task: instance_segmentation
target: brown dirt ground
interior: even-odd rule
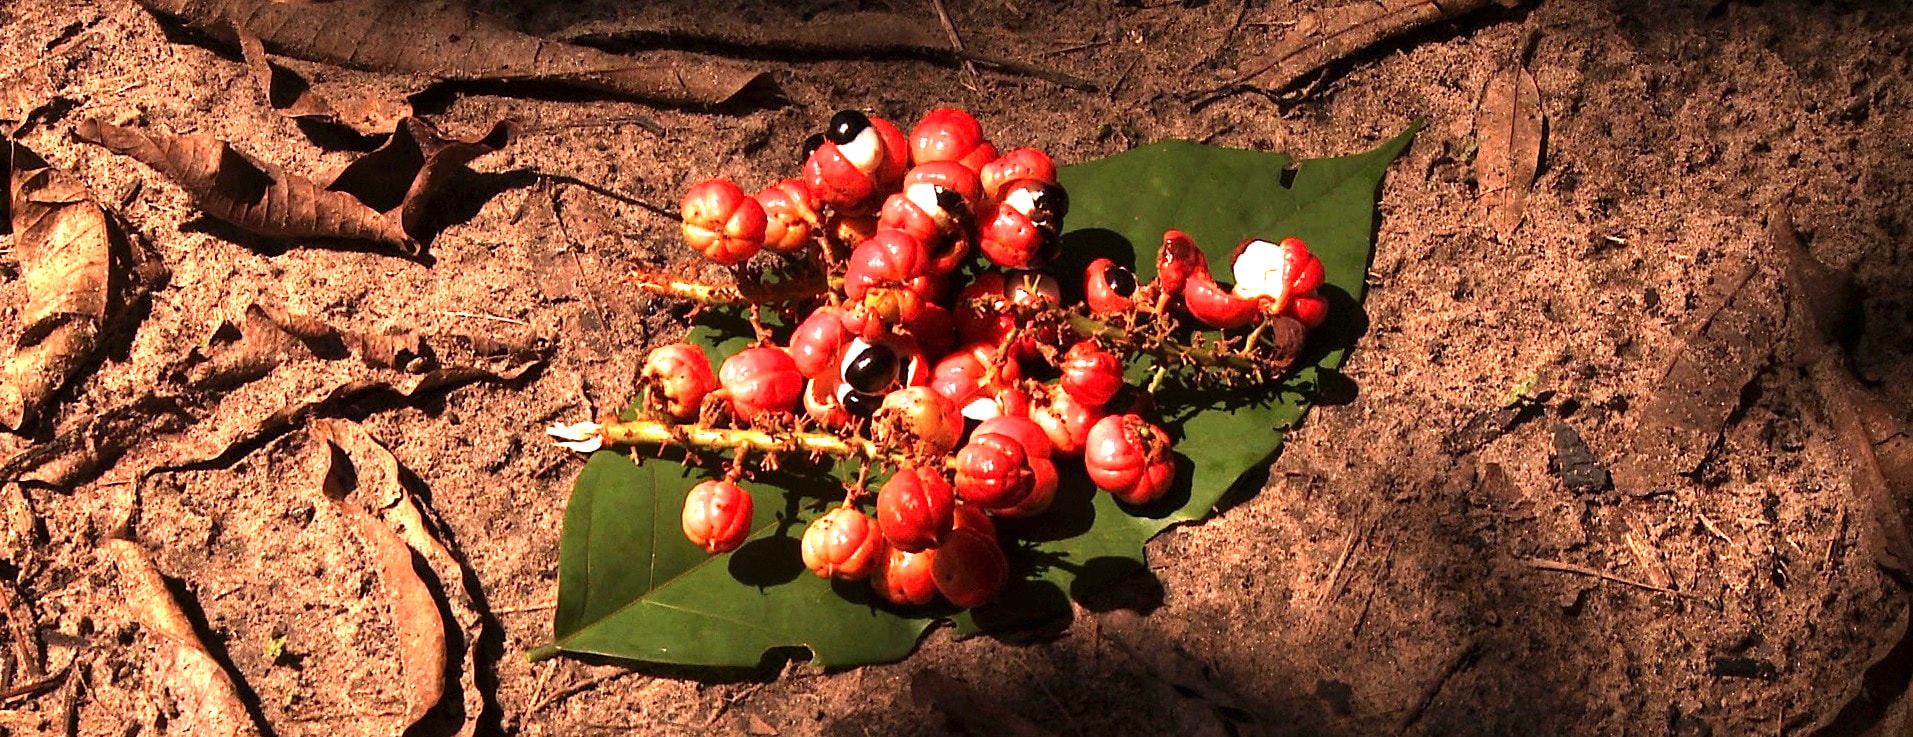
[[[1891,643],[1905,596],[1864,553],[1868,508],[1849,485],[1829,419],[1800,370],[1778,362],[1758,374],[1697,479],[1657,496],[1570,493],[1550,467],[1555,423],[1571,425],[1603,463],[1624,459],[1641,408],[1723,261],[1763,257],[1766,218],[1789,201],[1817,257],[1853,271],[1870,292],[1855,364],[1901,420],[1913,405],[1913,265],[1907,227],[1913,220],[1913,8],[1900,3],[1549,1],[1438,25],[1337,66],[1300,100],[1238,95],[1194,111],[1178,95],[1225,78],[1319,3],[958,1],[949,10],[971,45],[1102,81],[1093,94],[986,71],[972,88],[957,68],[913,60],[772,59],[788,103],[710,115],[572,95],[508,96],[480,89],[453,97],[437,119],[453,131],[479,131],[506,115],[536,126],[647,113],[669,128],[662,137],[628,124],[537,133],[481,161],[463,186],[472,214],[436,239],[431,267],[373,254],[296,247],[273,255],[204,231],[184,194],[147,167],[70,139],[71,125],[88,117],[215,134],[297,171],[326,171],[354,154],[321,148],[262,105],[236,59],[174,40],[131,0],[13,0],[0,6],[0,82],[70,102],[24,141],[118,209],[173,270],[133,333],[61,398],[57,418],[0,444],[8,456],[128,399],[254,301],[302,311],[349,329],[546,336],[558,347],[548,368],[515,385],[478,385],[352,411],[422,482],[493,612],[485,658],[497,704],[480,734],[943,734],[959,727],[909,697],[912,674],[931,668],[1060,735],[1185,733],[1192,703],[1099,635],[1098,617],[1084,612],[1061,634],[1024,643],[932,633],[909,661],[830,674],[801,666],[720,683],[568,659],[529,664],[522,653],[549,638],[560,520],[579,461],[541,441],[543,423],[589,417],[626,399],[641,351],[681,332],[682,311],[640,295],[617,278],[629,265],[675,259],[672,221],[529,173],[565,174],[659,204],[706,176],[762,183],[792,170],[799,142],[834,109],[859,106],[905,121],[939,103],[968,107],[1003,141],[1043,145],[1067,163],[1174,136],[1320,157],[1366,149],[1420,117],[1429,125],[1385,182],[1367,334],[1346,370],[1355,395],[1316,412],[1280,457],[1263,492],[1203,524],[1172,530],[1148,546],[1154,575],[1116,598],[1147,606],[1145,646],[1186,651],[1270,734],[1798,734],[1835,712],[1876,650]],[[329,378],[282,370],[227,397],[207,427],[157,435],[71,490],[12,485],[3,572],[47,630],[85,637],[78,734],[167,734],[172,709],[149,678],[151,645],[124,613],[95,543],[137,509],[136,535],[179,587],[277,735],[389,734],[399,707],[394,632],[364,551],[318,491],[314,441],[284,432],[234,461],[130,483],[135,470],[198,453]],[[1519,235],[1500,244],[1482,223],[1469,157],[1478,91],[1531,33],[1540,34],[1530,64],[1549,113],[1548,155]],[[534,33],[585,23],[668,23],[688,6],[491,1],[480,7]],[[1554,393],[1542,415],[1470,448],[1447,439],[1526,380]],[[778,24],[861,8],[931,19],[928,4],[816,2],[799,8],[728,0],[707,11]],[[1650,579],[1624,539],[1631,531],[1692,600],[1523,564],[1539,557]],[[59,733],[67,699],[61,692],[0,703],[0,734]],[[326,85],[389,94],[403,86],[380,76],[294,64]],[[273,662],[266,649],[280,635],[291,658]],[[24,295],[3,285],[10,320]]]

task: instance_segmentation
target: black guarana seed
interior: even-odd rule
[[[1136,277],[1133,271],[1126,267],[1118,266],[1110,266],[1104,272],[1104,279],[1114,293],[1125,298],[1133,295],[1138,285]]]
[[[934,186],[935,198],[939,207],[945,211],[953,214],[966,209],[966,204],[962,194],[955,190],[938,185]]]
[[[866,393],[854,391],[844,393],[842,403],[847,412],[853,415],[861,417],[871,417],[881,407],[883,400],[883,395]]]
[[[800,166],[809,159],[825,140],[824,133],[815,133],[808,137],[803,143],[801,157],[799,162]]]
[[[843,380],[856,392],[874,393],[886,390],[897,380],[898,360],[894,350],[882,345],[870,345],[851,358],[843,372]]]
[[[868,117],[862,113],[854,110],[844,110],[838,112],[831,118],[824,134],[824,138],[839,145],[845,145],[849,143],[871,125]]]
[[[1048,214],[1050,218],[1059,221],[1067,215],[1069,208],[1069,202],[1066,190],[1059,186],[1046,184],[1036,191],[1035,204],[1037,209]]]

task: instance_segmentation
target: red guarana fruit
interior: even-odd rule
[[[1072,345],[1063,357],[1059,382],[1062,389],[1087,406],[1101,408],[1124,386],[1122,360],[1114,353],[1104,349],[1093,340],[1084,340]]]
[[[1085,301],[1092,315],[1108,315],[1128,310],[1139,285],[1135,273],[1128,268],[1116,264],[1108,258],[1097,258],[1088,266],[1085,276]]]
[[[949,161],[956,162],[976,172],[998,156],[995,147],[985,138],[981,126],[971,114],[962,110],[950,108],[938,108],[930,111],[912,128],[909,138],[912,163],[919,165],[932,162]]]
[[[681,203],[682,230],[687,243],[710,260],[721,265],[734,266],[750,259],[763,247],[766,235],[766,213],[757,200],[747,195],[735,183],[725,180],[708,180],[692,186],[686,193]]]
[[[724,480],[707,480],[696,485],[687,493],[681,517],[683,531],[691,542],[711,554],[729,552],[741,546],[751,532],[753,513],[753,498],[736,483]]]
[[[1155,283],[1164,294],[1180,297],[1186,281],[1192,274],[1208,272],[1206,257],[1187,234],[1177,230],[1170,230],[1165,233],[1157,258],[1157,277]]]
[[[787,179],[759,190],[754,196],[766,215],[764,247],[776,252],[791,255],[801,254],[815,239],[814,224],[820,222],[816,202],[807,185],[800,179]]]
[[[1324,274],[1321,260],[1311,253],[1302,240],[1291,237],[1276,243],[1258,239],[1249,239],[1238,245],[1232,255],[1232,274],[1236,281],[1233,291],[1236,297],[1261,301],[1265,311],[1271,314],[1284,314],[1293,299],[1314,292],[1322,283]]]
[[[1029,455],[1022,443],[1006,435],[993,433],[973,434],[956,456],[955,492],[965,501],[991,510],[1012,508],[1023,501],[1035,486],[1035,473],[1031,468]]]
[[[1005,185],[994,207],[982,213],[979,219],[979,248],[994,264],[1013,269],[1030,269],[1043,267],[1060,255],[1060,231],[1069,206],[1066,193],[1059,185],[1034,179],[1020,179]]]
[[[830,121],[819,144],[807,157],[803,167],[803,178],[818,203],[842,214],[850,215],[872,213],[880,206],[884,195],[896,190],[908,165],[908,144],[895,126],[880,118],[873,118],[858,111],[839,111]]]
[[[748,421],[768,412],[793,412],[799,405],[805,381],[788,352],[778,347],[755,347],[743,350],[726,359],[718,372],[718,378],[737,415]]]
[[[700,347],[686,343],[676,343],[655,348],[649,352],[640,373],[640,381],[650,388],[648,409],[680,422],[690,421],[697,418],[705,397],[720,386],[706,355]]]
[[[1020,180],[1031,180],[1053,184],[1058,183],[1056,166],[1051,158],[1042,150],[1031,148],[1018,148],[1007,152],[981,168],[980,177],[984,195],[992,200],[1000,201],[1007,186]]]
[[[985,505],[991,513],[1006,517],[1019,518],[1040,514],[1050,506],[1059,483],[1058,473],[1050,458],[1054,452],[1053,444],[1042,427],[1027,417],[1017,416],[1001,416],[985,420],[974,429],[971,436],[1003,435],[1013,439],[1023,447],[1031,480],[1029,492],[1018,502],[1002,506]]]
[[[948,535],[954,522],[956,499],[953,488],[938,469],[907,465],[890,478],[878,492],[876,506],[878,521],[883,537],[892,548],[907,552],[919,552],[935,547]]]
[[[1051,384],[1033,405],[1030,411],[1030,419],[1043,429],[1058,453],[1067,456],[1079,457],[1082,453],[1089,429],[1104,416],[1103,410],[1085,405],[1067,392],[1059,385]]]
[[[1312,329],[1318,327],[1325,322],[1328,316],[1328,304],[1327,299],[1314,292],[1292,298],[1287,310],[1282,313],[1299,321],[1307,328]]]
[[[817,308],[799,325],[790,338],[790,353],[800,373],[807,377],[816,377],[828,373],[838,365],[843,348],[853,337],[852,332],[844,325],[842,309],[832,305],[825,305]]]
[[[1185,281],[1182,291],[1182,302],[1188,313],[1199,322],[1210,327],[1221,329],[1231,329],[1243,327],[1253,322],[1260,312],[1260,306],[1256,300],[1239,298],[1218,284],[1204,271],[1192,275]]]
[[[1174,478],[1174,459],[1170,440],[1163,430],[1135,415],[1111,415],[1098,422],[1089,432],[1084,451],[1084,466],[1093,483],[1126,503],[1145,504],[1163,495]]]
[[[990,603],[1000,595],[1008,581],[1008,561],[994,536],[970,529],[955,530],[936,551],[931,566],[937,590],[947,600],[958,607],[973,608]]]
[[[888,547],[872,573],[870,581],[874,590],[887,601],[897,606],[922,606],[932,603],[938,596],[933,570],[935,549],[912,553]]]
[[[820,577],[847,580],[861,580],[870,575],[883,551],[882,538],[877,526],[862,511],[849,507],[837,507],[812,522],[805,530],[800,545],[802,558],[807,568]]]
[[[941,456],[955,449],[965,428],[964,419],[955,403],[926,386],[914,386],[892,391],[885,395],[873,418],[873,437],[879,442],[919,454]]]

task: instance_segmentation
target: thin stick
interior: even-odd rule
[[[961,57],[965,52],[965,48],[960,34],[949,16],[942,0],[929,0],[954,51]],[[961,64],[968,77],[966,86],[973,90],[977,89],[977,80],[979,76],[973,61],[966,57],[962,59]]]
[[[1705,603],[1713,603],[1700,596],[1640,581],[1604,571],[1565,562],[1538,558],[1530,558],[1521,560],[1537,569],[1588,576],[1647,590],[1664,593]]]
[[[1366,537],[1372,526],[1365,524],[1350,534],[1337,560],[1332,567],[1324,589],[1315,597],[1315,603],[1319,604],[1333,596],[1339,597],[1340,582],[1341,576],[1354,551]]]
[[[630,674],[630,671],[619,670],[611,673],[567,686],[553,693],[531,709],[530,713],[535,714],[562,700],[607,682]]]
[[[524,326],[529,326],[528,322],[522,320],[484,313],[453,310],[441,310],[438,314],[455,317],[459,317],[488,320]]]
[[[1470,642],[1448,662],[1436,678],[1425,686],[1416,703],[1398,724],[1397,733],[1404,733],[1419,720],[1433,703],[1446,683],[1473,661],[1480,648],[1480,640],[1475,640]]]
[[[492,610],[492,614],[497,615],[514,614],[553,610],[558,604],[554,601],[541,603],[524,605],[520,606],[501,609],[496,609]]]

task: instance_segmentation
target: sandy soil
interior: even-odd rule
[[[89,118],[216,135],[299,172],[334,170],[357,153],[319,146],[262,104],[235,55],[176,40],[131,0],[14,0],[0,6],[0,101],[62,102],[22,140],[115,208],[171,269],[171,280],[44,420],[0,441],[10,457],[131,401],[255,302],[312,315],[344,330],[549,340],[550,363],[521,379],[326,407],[361,422],[411,473],[482,592],[481,689],[491,706],[462,727],[483,734],[944,734],[963,727],[910,696],[912,677],[934,670],[1057,735],[1206,733],[1220,704],[1264,734],[1807,734],[1851,699],[1858,675],[1904,628],[1906,594],[1867,554],[1875,522],[1805,369],[1765,360],[1699,470],[1666,493],[1571,492],[1555,469],[1564,426],[1605,466],[1622,464],[1663,371],[1730,263],[1757,262],[1754,302],[1782,303],[1766,222],[1788,204],[1814,256],[1852,273],[1868,294],[1852,360],[1867,389],[1902,423],[1913,409],[1913,248],[1912,8],[1896,3],[1542,1],[1432,26],[1336,65],[1298,96],[1234,95],[1195,109],[1182,96],[1230,77],[1321,3],[976,1],[948,7],[969,45],[1099,81],[1100,92],[911,59],[766,58],[788,100],[709,114],[564,93],[477,89],[444,96],[431,115],[447,131],[476,134],[508,116],[535,130],[454,184],[468,214],[433,241],[430,266],[369,252],[259,247],[204,227],[185,194],[148,167],[72,139],[72,126]],[[580,460],[542,442],[544,423],[589,417],[626,399],[641,352],[682,332],[682,309],[642,295],[618,278],[633,264],[662,265],[678,258],[672,220],[542,175],[566,175],[647,202],[671,204],[686,185],[718,174],[757,184],[791,171],[802,139],[835,109],[857,106],[905,121],[940,103],[970,108],[1003,139],[1042,145],[1067,164],[1174,137],[1320,157],[1367,149],[1419,118],[1429,125],[1386,180],[1368,310],[1371,327],[1345,370],[1353,395],[1316,411],[1276,462],[1267,489],[1203,524],[1175,529],[1150,543],[1151,571],[1112,602],[1146,610],[1125,651],[1087,611],[1056,636],[1015,642],[932,633],[909,661],[830,674],[802,665],[703,683],[663,669],[523,657],[550,636],[560,521]],[[304,360],[233,391],[181,426],[127,428],[143,440],[72,485],[9,484],[1,575],[33,613],[55,666],[78,656],[74,685],[0,704],[3,733],[114,735],[178,733],[180,708],[155,682],[157,644],[127,614],[96,543],[128,520],[274,734],[348,736],[394,733],[401,710],[395,630],[366,552],[321,489],[323,449],[297,426],[217,457],[274,409],[372,370]],[[1522,229],[1504,243],[1484,225],[1472,161],[1476,105],[1484,83],[1534,35],[1531,69],[1549,115],[1546,156]],[[479,6],[528,32],[557,33],[580,24],[670,25],[683,7],[491,2]],[[858,9],[935,22],[927,3],[810,3],[788,8],[720,2],[714,12],[787,25]],[[409,89],[407,80],[291,62],[323,86],[385,96]],[[1203,689],[1175,689],[1133,645],[1207,668]],[[1665,584],[1675,595],[1534,565],[1538,558]],[[1493,415],[1524,384],[1548,398],[1503,429]],[[25,295],[12,281],[0,287],[11,322]],[[589,125],[639,114],[665,126]]]

